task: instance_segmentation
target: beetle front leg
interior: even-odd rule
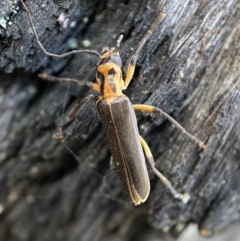
[[[139,44],[134,54],[131,58],[129,63],[124,83],[125,88],[126,90],[133,76],[135,69],[137,61],[138,56],[143,47],[152,34],[154,29],[159,25],[165,16],[165,12],[163,9],[158,15],[155,20],[152,24],[148,31],[146,32]]]
[[[133,76],[135,69],[137,60],[137,56],[135,55],[131,57],[130,62],[128,66],[127,72],[126,75],[124,82],[124,86],[126,90]]]
[[[138,104],[137,105],[133,105],[134,110],[140,110],[156,114],[161,115],[162,115],[168,119],[174,126],[184,134],[186,135],[192,140],[197,143],[200,148],[205,149],[206,146],[205,146],[204,142],[198,139],[198,138],[186,131],[184,127],[182,126],[175,120],[169,115],[165,112],[159,108],[150,105]]]
[[[154,172],[156,174],[166,187],[167,187],[174,197],[175,198],[181,200],[182,202],[186,204],[189,200],[190,198],[189,194],[184,194],[184,195],[176,191],[174,187],[172,185],[170,181],[159,171],[155,168],[155,163],[150,149],[144,139],[140,136],[140,141],[145,154],[146,158]]]

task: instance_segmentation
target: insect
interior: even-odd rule
[[[64,141],[65,137],[62,131],[63,126],[67,124],[73,120],[80,109],[83,103],[90,100],[95,101],[98,114],[103,126],[111,154],[110,167],[116,171],[129,194],[134,204],[138,205],[146,201],[150,192],[150,185],[147,167],[145,160],[146,158],[154,172],[166,186],[175,198],[179,199],[186,204],[189,199],[189,195],[182,194],[176,191],[168,179],[161,174],[155,167],[154,160],[150,149],[145,141],[139,134],[136,117],[134,110],[139,110],[162,115],[178,128],[182,133],[186,134],[189,138],[197,143],[201,148],[205,147],[203,142],[189,133],[176,121],[170,116],[157,107],[143,104],[132,105],[128,97],[122,93],[128,86],[133,76],[137,60],[139,53],[152,34],[154,29],[161,23],[165,15],[164,11],[161,11],[141,41],[135,53],[131,58],[128,67],[125,79],[122,78],[122,62],[119,54],[120,44],[123,37],[122,35],[118,38],[116,46],[112,48],[105,48],[104,54],[100,55],[96,50],[76,50],[60,55],[53,54],[46,51],[39,40],[29,11],[23,1],[24,0],[20,0],[27,14],[37,42],[46,55],[61,58],[74,53],[88,53],[96,55],[100,58],[97,66],[96,83],[85,81],[78,81],[74,79],[56,77],[45,74],[39,74],[40,78],[51,81],[72,82],[81,85],[85,85],[98,92],[98,96],[90,95],[84,98],[73,110],[59,129],[57,136],[59,140]]]

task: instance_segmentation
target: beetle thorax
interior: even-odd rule
[[[97,70],[97,74],[96,76],[97,82],[100,87],[102,98],[107,98],[105,97],[113,96],[122,95],[122,91],[124,88],[124,83],[122,77],[122,73],[121,68],[117,65],[113,63],[105,63],[107,64],[100,65]]]

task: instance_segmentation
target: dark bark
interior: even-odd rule
[[[68,39],[77,37],[79,48],[83,48],[83,40],[90,40],[91,48],[101,51],[103,46],[115,46],[116,39],[121,33],[125,36],[120,50],[125,70],[130,57],[142,37],[158,13],[161,7],[165,6],[166,16],[140,54],[134,78],[126,93],[134,103],[147,103],[161,108],[171,115],[191,133],[195,135],[206,143],[206,149],[202,150],[177,130],[162,117],[138,114],[139,131],[149,144],[155,159],[157,168],[165,174],[179,191],[188,192],[191,196],[190,202],[185,205],[174,199],[150,169],[151,193],[147,202],[138,207],[134,207],[115,173],[109,169],[110,155],[100,123],[93,104],[88,103],[83,106],[76,121],[67,129],[69,135],[73,135],[74,139],[62,145],[52,138],[62,117],[81,99],[92,92],[85,87],[45,82],[37,78],[38,73],[45,72],[58,76],[94,81],[95,68],[89,67],[97,62],[97,57],[86,54],[80,54],[61,60],[46,57],[35,41],[25,12],[21,9],[15,13],[12,9],[11,1],[5,1],[0,10],[1,18],[10,18],[5,25],[0,26],[1,46],[0,76],[1,82],[0,186],[0,240],[150,240],[146,234],[157,229],[179,234],[190,221],[198,224],[202,234],[208,235],[239,221],[240,203],[240,110],[240,49],[240,17],[239,0],[173,1],[115,1],[79,1],[75,0],[57,1],[48,1],[42,0],[40,5],[37,1],[25,1],[31,12],[41,41],[48,51],[56,53],[64,53],[69,49]],[[65,28],[56,21],[62,12],[69,21],[69,25]],[[68,148],[72,149],[76,156],[69,152]]]

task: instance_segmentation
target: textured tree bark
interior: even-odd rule
[[[179,191],[191,194],[191,201],[185,205],[172,198],[168,191],[150,170],[151,193],[147,202],[138,207],[134,207],[115,173],[109,169],[110,155],[100,123],[93,104],[87,103],[82,107],[77,119],[66,131],[74,139],[62,144],[52,138],[62,120],[76,103],[90,92],[86,87],[46,82],[37,78],[38,73],[45,72],[58,76],[94,81],[95,76],[97,57],[86,54],[80,54],[64,59],[55,59],[45,56],[37,44],[32,33],[26,13],[18,2],[5,0],[0,10],[1,59],[0,64],[1,111],[0,154],[0,240],[7,240],[142,240],[151,240],[149,233],[160,235],[156,229],[179,235],[189,223],[197,223],[202,235],[210,235],[239,221],[240,203],[240,110],[240,44],[240,17],[239,0],[175,1],[147,1],[118,1],[114,0],[104,1],[67,0],[63,1],[25,1],[31,12],[41,42],[49,52],[64,53],[74,44],[81,48],[87,47],[99,51],[106,46],[115,46],[116,40],[121,33],[124,37],[120,52],[124,65],[124,70],[137,45],[162,7],[165,7],[166,16],[140,54],[134,78],[126,93],[134,103],[147,103],[161,108],[171,115],[190,132],[206,143],[206,149],[202,150],[163,118],[158,116],[137,114],[140,133],[148,142],[154,156],[157,168],[165,174]]]

